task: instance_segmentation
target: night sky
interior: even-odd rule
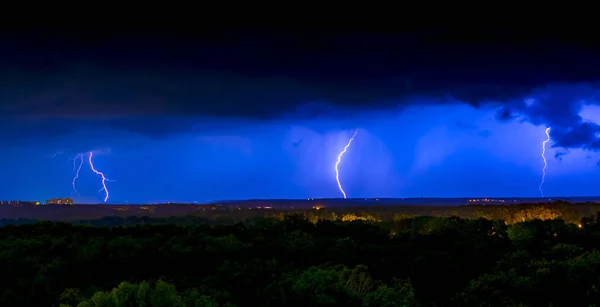
[[[100,178],[87,167],[87,152],[93,152],[95,167],[106,175],[110,203],[142,203],[172,201],[206,201],[218,199],[340,197],[333,168],[338,155],[356,129],[357,136],[340,163],[340,179],[349,197],[453,197],[505,196],[538,197],[543,163],[541,154],[546,128],[551,127],[544,194],[549,197],[598,195],[600,179],[600,102],[598,95],[600,72],[600,48],[589,43],[511,31],[459,35],[438,30],[413,30],[395,34],[311,31],[281,32],[128,33],[3,33],[0,38],[0,199],[44,200],[51,197],[73,197],[77,203],[98,203],[104,199]],[[73,192],[73,158],[83,152],[86,159]]]

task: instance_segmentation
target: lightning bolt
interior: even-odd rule
[[[72,182],[73,191],[77,194],[79,194],[76,188],[76,181],[79,177],[80,172],[83,164],[83,156],[82,154],[78,154],[73,160],[73,170],[75,174],[73,179]],[[80,162],[78,166],[77,167],[76,163],[78,159]]]
[[[357,132],[357,130],[355,130],[352,136],[349,140],[347,144],[343,149],[338,156],[337,161],[335,164],[336,179],[338,187],[342,194],[343,194],[343,198],[346,200],[347,196],[345,192],[342,187],[339,177],[339,169],[338,167],[341,161],[342,157],[346,152],[351,145],[356,136]]]
[[[101,182],[102,184],[102,188],[98,191],[104,191],[105,195],[104,202],[108,202],[107,201],[109,197],[109,192],[106,185],[106,181],[110,181],[111,180],[107,179],[103,173],[95,169],[92,158],[93,156],[93,152],[89,152],[88,160],[91,170],[102,178]]]
[[[547,165],[547,160],[545,156],[546,150],[546,145],[550,140],[550,136],[549,134],[551,130],[551,127],[549,127],[545,129],[545,133],[547,137],[547,139],[546,140],[542,142],[542,151],[541,156],[543,160],[544,165],[542,169],[542,173],[541,182],[539,186],[539,190],[542,198],[544,197],[543,188],[543,187],[545,180]]]
[[[108,202],[107,201],[109,197],[109,192],[106,185],[106,182],[113,182],[113,180],[106,178],[104,174],[96,169],[93,163],[93,152],[89,151],[91,152],[77,154],[73,160],[73,168],[74,176],[72,180],[72,185],[74,193],[79,194],[76,188],[76,182],[80,175],[80,174],[84,161],[86,154],[90,169],[97,175],[101,177],[102,188],[97,193],[104,191],[105,195],[104,202]]]

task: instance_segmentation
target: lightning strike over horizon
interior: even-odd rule
[[[543,160],[544,165],[542,169],[542,173],[541,182],[539,186],[539,190],[542,198],[544,197],[543,188],[543,187],[545,180],[547,164],[547,160],[545,156],[546,150],[546,145],[550,140],[550,135],[551,127],[549,127],[545,129],[545,133],[547,137],[542,143],[542,151],[541,156]]]
[[[79,194],[76,188],[76,181],[79,177],[80,172],[83,164],[83,156],[80,152],[73,160],[73,170],[75,174],[73,179],[72,182],[73,192],[74,190],[75,194]],[[80,162],[78,168],[76,165],[77,160],[81,161]]]
[[[345,192],[342,187],[339,177],[339,169],[338,167],[341,161],[342,157],[346,152],[351,145],[357,134],[357,130],[355,130],[352,136],[349,140],[347,144],[338,156],[337,161],[335,164],[336,179],[338,186],[339,189],[343,195],[343,198],[346,200],[347,196]]]
[[[100,191],[104,190],[105,194],[104,202],[108,202],[107,201],[109,197],[109,192],[106,185],[106,181],[111,181],[107,179],[103,173],[95,169],[92,158],[93,156],[93,152],[89,152],[88,160],[91,170],[102,178],[101,183],[102,183],[102,187]]]
[[[96,169],[93,163],[93,151],[83,153],[78,153],[73,159],[73,168],[74,176],[72,180],[72,187],[75,194],[80,195],[76,188],[76,182],[80,175],[84,161],[87,154],[87,159],[89,164],[90,170],[97,175],[101,177],[102,188],[99,189],[98,193],[104,191],[105,193],[104,202],[108,202],[107,201],[109,197],[109,192],[106,185],[106,182],[113,182],[114,180],[107,179],[104,174]]]

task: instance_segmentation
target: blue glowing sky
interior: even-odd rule
[[[183,63],[153,58],[159,65],[140,61],[132,64],[128,54],[111,55],[110,59],[89,56],[97,47],[86,46],[85,52],[72,47],[70,52],[87,55],[74,60],[47,55],[47,62],[27,62],[28,56],[39,58],[39,54],[8,54],[15,58],[2,64],[5,69],[0,94],[3,110],[0,126],[3,145],[0,163],[0,199],[23,199],[42,200],[52,197],[73,197],[76,202],[97,203],[104,198],[99,177],[84,165],[77,182],[78,195],[72,191],[73,159],[78,153],[93,151],[95,166],[108,177],[109,202],[207,201],[219,199],[341,197],[335,178],[334,165],[338,155],[356,128],[358,135],[340,163],[340,178],[348,197],[453,197],[498,196],[538,197],[543,162],[540,155],[546,127],[553,127],[547,152],[548,164],[544,191],[546,196],[588,196],[597,194],[596,186],[600,181],[599,153],[600,108],[593,76],[561,78],[562,69],[555,69],[552,79],[539,79],[540,72],[530,68],[530,78],[514,77],[501,65],[487,75],[477,76],[476,62],[467,73],[458,66],[435,70],[428,65],[429,74],[448,77],[447,71],[455,69],[461,80],[444,84],[434,77],[427,84],[421,71],[411,67],[400,72],[372,71],[377,65],[370,62],[353,72],[329,54],[303,53],[304,64],[313,62],[323,70],[319,78],[295,66],[285,66],[288,73],[274,70],[275,64],[265,64],[264,68],[249,59],[244,62],[237,57],[234,65],[221,58],[222,67],[206,67],[196,60],[190,69],[184,57],[174,57]],[[363,54],[367,59],[375,58],[389,68],[381,58]],[[341,81],[344,74],[355,74]],[[487,86],[502,83],[498,88]]]

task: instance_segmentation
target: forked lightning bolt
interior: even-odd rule
[[[547,137],[545,141],[542,142],[542,151],[541,156],[543,160],[544,165],[542,169],[542,173],[541,182],[539,186],[539,190],[542,198],[544,197],[543,188],[543,187],[545,180],[547,164],[547,160],[545,156],[546,150],[546,145],[550,140],[550,133],[549,135],[551,128],[549,127],[545,129],[545,133]]]
[[[348,198],[345,192],[342,187],[339,177],[339,169],[338,167],[341,161],[342,157],[346,152],[351,145],[356,136],[357,132],[357,130],[355,130],[352,136],[349,140],[347,144],[343,149],[338,156],[337,161],[335,164],[336,179],[338,186],[338,187],[342,194],[344,199]]]
[[[89,166],[92,171],[93,172],[101,177],[101,181],[102,187],[98,192],[103,191],[105,192],[104,202],[108,202],[107,201],[109,197],[109,192],[106,185],[106,181],[110,182],[113,180],[106,178],[104,174],[96,169],[93,163],[93,152],[87,153]],[[72,183],[73,188],[74,192],[78,194],[76,187],[76,181],[79,177],[81,169],[83,164],[84,158],[84,153],[80,153],[73,159],[73,170],[75,173]],[[76,164],[79,159],[79,165]]]

